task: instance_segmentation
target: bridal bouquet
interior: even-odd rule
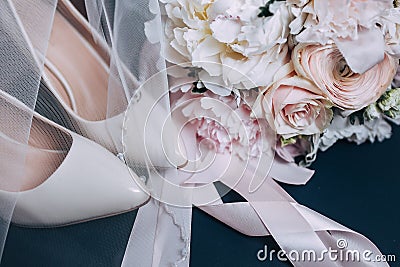
[[[299,162],[306,167],[312,163],[318,149],[325,150],[334,144],[337,140],[345,138],[358,144],[367,141],[382,140],[390,137],[391,127],[387,121],[397,122],[400,115],[399,91],[395,77],[400,53],[399,35],[400,10],[394,6],[392,1],[300,0],[275,1],[255,0],[221,0],[211,1],[159,0],[163,5],[164,37],[163,54],[169,63],[181,66],[181,70],[170,73],[171,79],[185,78],[192,81],[192,86],[181,88],[181,98],[196,97],[214,98],[231,104],[233,110],[239,110],[246,125],[263,122],[278,135],[275,152],[286,161],[293,161],[295,157],[302,156]],[[208,123],[206,118],[199,122],[198,136],[213,138],[219,145],[218,151],[223,152],[228,144],[218,125]],[[257,157],[262,151],[257,145],[257,139],[261,137],[248,125],[250,154]],[[240,130],[231,125],[229,132],[234,131],[232,142],[242,143]],[[206,100],[199,108],[206,110]]]

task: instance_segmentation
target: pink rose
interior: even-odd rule
[[[296,75],[291,64],[283,66],[289,74],[278,80],[273,85],[262,90],[254,106],[254,110],[257,116],[265,116],[271,126],[275,128],[277,134],[281,135],[285,138],[288,138],[299,135],[310,135],[322,132],[329,124],[332,117],[332,112],[330,109],[331,104],[321,93],[319,89],[314,84],[307,80]]]
[[[301,76],[308,78],[316,84],[324,94],[328,98],[338,107],[343,109],[358,110],[374,102],[383,94],[390,84],[396,72],[398,64],[396,60],[385,53],[384,60],[377,64],[367,71],[361,74],[353,72],[347,64],[345,59],[339,50],[335,45],[325,45],[327,46],[302,44],[295,47],[293,51],[292,58],[296,72]]]

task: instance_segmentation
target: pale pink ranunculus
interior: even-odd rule
[[[265,117],[271,125],[275,129],[277,134],[281,135],[285,138],[288,138],[299,135],[310,135],[320,133],[328,126],[332,117],[331,104],[321,93],[321,91],[310,81],[296,75],[291,64],[288,64],[282,68],[286,68],[288,74],[282,78],[277,80],[272,86],[262,89],[254,105],[253,109],[257,117]]]
[[[311,80],[335,106],[345,110],[358,110],[374,102],[383,94],[390,84],[396,72],[398,64],[394,58],[386,54],[381,62],[377,64],[367,71],[361,74],[353,72],[347,64],[345,59],[339,50],[335,45],[314,45],[300,44],[295,47],[292,54],[292,58],[296,72],[301,76],[305,77]]]

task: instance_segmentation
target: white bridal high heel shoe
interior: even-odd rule
[[[116,86],[122,87],[119,81],[113,79],[108,66],[110,59],[110,50],[106,43],[99,36],[92,38],[97,35],[88,22],[74,7],[68,0],[59,0],[58,3],[46,56],[42,85],[39,91],[37,104],[35,109],[44,116],[100,144],[115,154],[122,152],[122,132],[124,116],[123,110],[111,118],[106,118],[107,110],[108,85],[112,83]],[[138,163],[145,165],[145,152],[151,153],[152,163],[164,166],[170,166],[166,163],[166,158],[177,166],[184,164],[187,160],[180,156],[178,145],[172,141],[164,142],[155,134],[152,140],[152,149],[144,148],[143,138],[136,134],[132,134],[129,145],[134,147],[135,155],[129,155]],[[139,83],[122,62],[118,62],[127,83],[133,88],[139,88]],[[152,106],[155,101],[150,95],[142,94],[142,101],[136,105]],[[165,129],[173,135],[177,132],[173,125],[166,125]],[[114,96],[117,102],[126,103],[125,95]],[[134,131],[141,131],[143,126],[136,122]],[[166,114],[165,110],[157,106],[155,112]],[[140,113],[135,116],[142,116],[144,120],[147,114]]]
[[[0,133],[0,152],[10,156],[24,148],[26,152],[26,162],[8,162],[2,159],[0,166],[1,177],[12,179],[13,168],[14,164],[20,164],[19,169],[25,170],[17,193],[6,189],[0,190],[0,204],[18,194],[12,221],[17,224],[30,227],[51,227],[71,224],[116,214],[135,209],[147,202],[149,196],[144,190],[145,186],[137,176],[131,172],[125,164],[107,150],[95,143],[56,124],[34,112],[28,145],[19,143],[4,133]],[[2,116],[6,116],[7,112],[19,110],[21,114],[26,114],[29,110],[18,100],[0,91],[1,102],[5,104],[0,107]]]

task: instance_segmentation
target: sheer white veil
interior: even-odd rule
[[[43,57],[46,51],[57,0],[39,0],[35,1],[15,0],[0,1],[0,133],[0,190],[7,192],[19,192],[24,173],[24,165],[33,113],[40,83],[43,66]],[[3,251],[12,214],[18,197],[18,193],[2,194],[0,201],[0,256]],[[21,103],[26,106],[21,108]],[[19,145],[9,145],[14,143]]]
[[[115,0],[86,0],[86,8],[89,21],[93,27],[108,43],[111,47],[110,65],[112,80],[118,79],[123,87],[109,84],[109,116],[113,116],[116,110],[121,110],[121,107],[115,107],[116,103],[112,101],[117,97],[111,96],[114,94],[121,94],[121,92],[116,92],[123,90],[128,102],[135,90],[145,81],[157,73],[165,70],[166,66],[161,54],[160,43],[150,43],[145,33],[145,25],[149,22],[155,20],[159,14],[158,7],[158,2],[154,0],[141,0],[135,1]],[[160,22],[159,34],[161,35],[162,31]],[[124,67],[128,69],[130,73],[125,72]],[[127,102],[117,104],[121,105],[127,105]],[[137,80],[132,82],[132,78]]]
[[[44,61],[52,27],[53,20],[58,0],[39,0],[35,1],[17,0],[6,0],[0,2],[0,123],[0,189],[9,192],[19,192],[24,173],[24,168],[32,119],[43,70]],[[151,44],[147,39],[145,33],[145,23],[155,18],[157,11],[151,10],[149,0],[131,1],[122,1],[99,0],[95,1],[86,1],[89,21],[97,32],[96,38],[104,38],[110,46],[109,60],[110,72],[108,90],[107,119],[122,113],[127,109],[129,101],[139,87],[142,82],[165,68],[164,62],[161,58],[159,44]],[[0,204],[0,257],[3,250],[14,208],[18,197],[18,193],[10,193],[1,195]],[[156,94],[153,98],[163,95],[167,88],[166,75],[162,75],[165,79],[160,85],[159,90],[151,93]],[[11,140],[23,145],[12,149],[7,144]],[[168,110],[168,98],[162,100],[164,108]],[[117,151],[122,151],[122,143],[116,143]],[[141,167],[138,172],[146,173]],[[21,102],[27,107],[21,108]]]
[[[169,88],[166,61],[162,54],[163,23],[158,0],[137,0],[133,1],[125,0],[86,0],[86,8],[89,21],[93,27],[108,43],[111,47],[110,74],[110,81],[120,81],[116,83],[109,83],[108,116],[111,117],[121,110],[127,109],[131,130],[128,129],[130,140],[140,140],[136,145],[145,146],[143,150],[133,146],[123,150],[128,161],[128,165],[138,174],[151,179],[147,184],[152,190],[153,196],[162,191],[165,177],[163,171],[168,171],[168,167],[160,171],[159,166],[169,166],[168,151],[162,150],[163,156],[156,152],[158,147],[166,144],[159,138],[163,132],[169,132],[167,146],[179,135],[170,127],[163,124],[169,120],[170,111]],[[139,209],[131,236],[129,240],[123,261],[121,266],[150,266],[154,264],[165,264],[169,261],[187,265],[190,261],[187,252],[190,242],[191,208],[182,208],[168,205],[155,196],[147,205]],[[167,248],[156,248],[157,253],[153,253],[153,239],[161,239],[175,244]],[[135,156],[148,152],[150,150],[149,158],[144,162],[137,160]],[[123,94],[128,102],[114,101]],[[153,181],[161,181],[161,185],[152,184]],[[147,242],[136,242],[143,237]],[[124,66],[130,71],[125,73]],[[161,223],[158,218],[163,218]],[[150,139],[147,134],[151,135]]]
[[[108,88],[108,94],[107,117],[110,118],[126,110],[130,101],[135,93],[141,98],[145,95],[153,100],[157,106],[163,109],[167,113],[169,113],[168,85],[165,61],[161,54],[161,43],[159,42],[162,32],[158,0],[139,0],[135,1],[117,0],[86,0],[85,2],[89,22],[97,32],[99,36],[107,42],[111,48],[110,53],[110,74]],[[146,25],[151,22],[159,24],[158,31],[159,37],[157,41],[149,40],[146,34]],[[142,85],[157,74],[157,87],[147,91]],[[153,125],[154,131],[161,130],[161,126]],[[120,153],[123,149],[120,144],[116,144]],[[137,136],[133,138],[143,138],[143,136]],[[138,129],[141,127],[138,123]],[[146,116],[145,112],[141,113]],[[147,104],[142,101],[145,106]]]

